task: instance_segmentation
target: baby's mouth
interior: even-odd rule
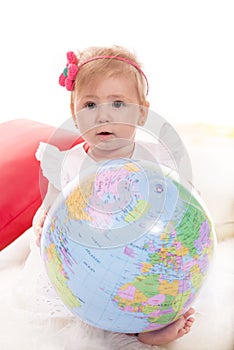
[[[98,135],[109,135],[113,133],[105,131],[103,132],[99,132]]]
[[[108,131],[100,131],[102,132],[98,132],[97,135],[100,139],[102,141],[108,140],[112,138],[113,137],[113,133],[112,133]]]

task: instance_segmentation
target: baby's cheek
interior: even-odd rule
[[[126,125],[120,129],[120,133],[122,138],[128,139],[132,139],[132,138],[135,134],[136,129],[135,126],[131,125]]]

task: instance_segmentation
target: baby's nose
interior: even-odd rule
[[[109,104],[100,104],[97,109],[97,123],[106,123],[111,121],[111,115],[110,111]]]

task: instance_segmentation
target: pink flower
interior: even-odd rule
[[[65,82],[65,86],[68,91],[73,91],[74,89],[74,80],[69,80],[71,79],[66,78]]]
[[[73,64],[78,64],[78,59],[74,52],[70,51],[68,53],[67,51],[67,56],[68,64],[72,63]]]
[[[71,80],[75,80],[76,76],[78,72],[78,66],[75,64],[69,64],[68,68],[67,77]]]
[[[65,69],[64,69],[62,74],[59,77],[59,84],[64,87],[66,87],[67,90],[70,91],[74,90],[76,76],[79,70],[78,64],[79,60],[75,54],[74,52],[70,51],[68,52],[67,53],[67,63]]]
[[[66,78],[63,73],[59,76],[59,84],[64,87],[65,87],[65,84]]]

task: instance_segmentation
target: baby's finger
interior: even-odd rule
[[[39,222],[43,227],[43,225],[47,216],[47,214],[44,214],[40,217]]]

